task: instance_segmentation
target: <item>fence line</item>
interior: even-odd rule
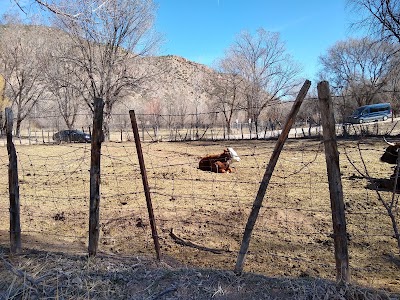
[[[169,128],[159,128],[156,135],[150,131],[151,125],[138,124],[141,140],[146,142],[167,141],[181,142],[201,140],[206,141],[216,141],[231,140],[235,141],[255,139],[264,140],[276,140],[281,133],[281,129],[269,130],[263,130],[257,135],[247,127],[243,127],[239,130],[233,129],[229,135],[224,128],[207,128],[207,130],[200,131],[196,138],[193,128],[174,129],[171,135]],[[391,136],[398,137],[400,133],[399,119],[394,119],[394,122],[390,121],[363,124],[359,125],[355,124],[349,125],[338,124],[334,127],[337,137],[349,138],[373,136]],[[39,131],[32,130],[26,133],[22,132],[20,136],[14,136],[14,140],[17,145],[27,145],[54,144],[53,135],[56,131],[39,130]],[[322,134],[322,127],[319,125],[308,127],[293,127],[289,133],[289,138],[321,138]],[[133,141],[133,136],[131,132],[131,128],[128,127],[120,131],[111,131],[110,136],[110,141],[115,142],[129,142]],[[6,146],[6,140],[5,136],[0,136],[0,146]],[[82,130],[87,133],[91,130],[89,126]]]
[[[174,257],[184,263],[205,267],[232,268],[239,245],[242,231],[275,141],[255,140],[250,141],[231,140],[227,141],[189,141],[177,143],[142,143],[143,154],[146,162],[151,196],[153,200],[155,216],[159,231],[161,254]],[[291,139],[287,141],[270,182],[267,204],[261,207],[259,218],[248,253],[246,270],[279,276],[298,276],[304,274],[332,279],[334,265],[331,217],[328,187],[322,144],[318,139],[302,140]],[[53,145],[43,144],[17,145],[21,201],[21,228],[23,235],[23,247],[69,251],[65,245],[80,253],[86,253],[89,206],[90,144],[69,144]],[[372,168],[371,175],[378,178],[390,178],[390,167],[379,162],[379,155],[383,153],[383,144],[377,139],[341,140],[339,145],[349,236],[349,246],[352,253],[350,268],[357,271],[352,277],[357,281],[378,285],[384,278],[396,282],[396,270],[381,253],[392,253],[396,248],[387,215],[380,208],[373,188],[369,187],[367,179],[357,176],[345,153],[355,166],[362,166],[363,162],[359,157],[360,149],[364,156],[364,162]],[[131,255],[152,253],[152,234],[148,219],[138,160],[133,142],[106,142],[101,146],[102,185],[99,231],[99,251]],[[219,152],[227,146],[233,146],[242,158],[235,166],[236,172],[226,175],[198,171],[198,158],[209,153]],[[0,242],[8,245],[7,223],[8,205],[4,200],[8,198],[7,185],[0,184]],[[171,229],[181,239],[204,247],[223,250],[220,255],[178,244],[170,236]],[[6,150],[0,147],[0,175],[6,176],[8,160]],[[391,197],[391,193],[384,193],[384,197]]]

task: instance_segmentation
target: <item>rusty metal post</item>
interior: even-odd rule
[[[144,160],[140,139],[135,113],[132,109],[129,112],[130,116],[133,133],[139,162],[144,189],[147,206],[154,244],[157,258],[157,260],[160,260],[160,246],[157,231],[154,213],[152,205],[151,197],[150,192]]]

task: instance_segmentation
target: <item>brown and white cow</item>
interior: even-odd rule
[[[224,152],[220,154],[210,155],[203,157],[199,162],[199,169],[205,171],[209,171],[217,173],[229,173],[233,172],[233,168],[230,166],[233,160],[239,162],[240,159],[236,152],[232,148],[228,147]]]
[[[398,152],[400,148],[400,143],[396,143],[388,142],[384,137],[385,142],[389,145],[386,149],[384,154],[383,154],[380,159],[383,163],[384,162],[391,164],[397,164]]]

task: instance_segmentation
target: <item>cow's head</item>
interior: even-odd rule
[[[384,137],[385,142],[389,145],[386,149],[384,154],[383,154],[380,159],[383,163],[384,162],[391,164],[397,164],[398,152],[400,148],[400,143],[396,143],[388,142]]]
[[[234,149],[230,147],[228,147],[228,150],[230,154],[232,160],[234,160],[238,162],[240,161],[240,158]]]

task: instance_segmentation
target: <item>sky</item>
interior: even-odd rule
[[[306,79],[315,80],[319,68],[318,61],[319,56],[325,54],[328,48],[334,45],[337,41],[344,40],[356,34],[350,28],[350,23],[353,21],[350,10],[346,8],[346,0],[310,0],[306,1],[294,0],[283,0],[279,1],[265,0],[154,0],[157,6],[155,29],[163,36],[164,42],[160,49],[160,55],[177,55],[192,61],[211,66],[219,59],[223,58],[226,50],[234,43],[235,39],[240,32],[245,31],[255,34],[257,29],[262,28],[267,31],[280,33],[281,40],[286,44],[287,51],[303,68],[302,76]],[[0,15],[11,7],[15,7],[15,0],[0,0]],[[20,0],[23,5],[29,3],[33,0]]]
[[[350,30],[351,12],[346,6],[346,0],[310,0],[306,1],[290,0],[273,1],[269,0],[154,0],[158,5],[156,27],[163,36],[165,41],[160,54],[174,54],[196,62],[212,66],[213,62],[223,57],[226,51],[241,31],[247,31],[254,34],[259,27],[268,31],[280,33],[281,40],[285,42],[287,51],[303,68],[302,77],[311,80],[316,79],[316,74],[318,70],[318,57],[326,53],[327,49],[332,46],[338,41],[343,40],[355,35],[354,31]]]

